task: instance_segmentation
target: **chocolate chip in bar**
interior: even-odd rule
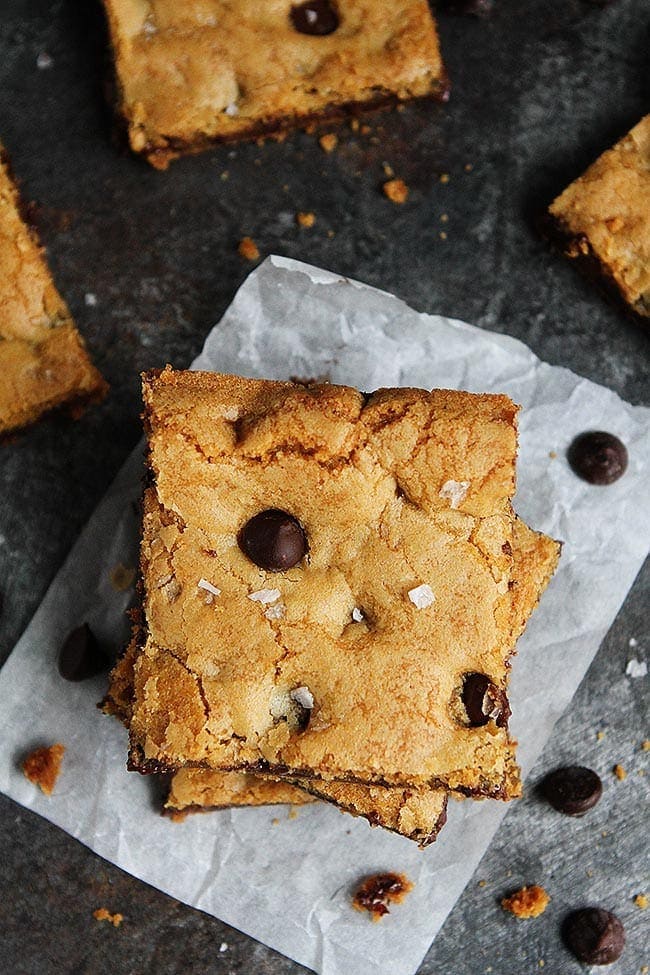
[[[268,509],[251,518],[241,529],[238,539],[240,548],[249,559],[260,567],[268,571],[286,571],[299,563],[307,552],[307,541],[305,533],[298,520],[288,513],[278,509]]]
[[[581,816],[596,805],[602,796],[602,782],[598,774],[589,768],[578,766],[570,766],[560,768],[548,774],[541,783],[540,790],[549,803],[558,811],[573,816]]]
[[[574,439],[567,451],[567,457],[572,470],[585,481],[595,485],[609,485],[618,480],[626,471],[628,464],[628,451],[618,437],[603,431],[590,431],[581,434]]]
[[[617,960],[622,954],[625,944],[625,930],[620,920],[612,913],[602,908],[592,907],[574,911],[565,919],[562,929],[562,936],[566,945],[578,960],[589,965],[608,965]]]
[[[340,19],[335,4],[327,0],[308,0],[300,4],[292,5],[290,15],[291,21],[297,32],[315,36],[323,36],[331,34],[339,27]]]
[[[503,726],[509,716],[509,709],[502,692],[498,690],[485,674],[474,672],[464,674],[461,697],[467,716],[468,722],[471,727],[482,727],[492,718],[499,726]]]
[[[69,633],[60,649],[58,659],[58,667],[61,677],[69,681],[76,682],[88,679],[108,669],[110,661],[107,655],[97,640],[90,627],[86,622]]]

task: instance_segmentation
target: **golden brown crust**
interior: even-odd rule
[[[412,788],[428,785],[506,797],[517,776],[512,747],[504,726],[467,727],[458,723],[450,705],[467,671],[484,671],[505,694],[511,640],[509,583],[511,570],[516,408],[507,397],[409,389],[377,391],[367,402],[355,389],[330,386],[312,387],[168,370],[146,376],[144,390],[153,486],[146,494],[143,569],[148,637],[135,666],[135,705],[131,723],[132,765],[150,770],[184,765],[255,770]],[[242,524],[255,513],[273,505],[291,511],[307,529],[310,560],[284,574],[262,572],[242,554],[235,539]],[[307,731],[296,735],[271,715],[271,699],[301,685],[310,688],[316,702]],[[282,618],[271,619],[248,595],[270,585],[279,589]],[[436,604],[418,609],[411,594],[424,584],[433,587]],[[198,584],[203,577],[222,592],[210,600]],[[356,623],[350,614],[360,605],[365,620]]]
[[[598,263],[603,275],[616,286],[624,301],[640,316],[650,316],[650,115],[648,115],[611,149],[602,154],[592,166],[552,203],[549,212],[564,240],[564,251],[567,256],[586,263]]]
[[[0,364],[2,371],[0,386],[0,435],[34,422],[43,413],[61,405],[76,407],[102,398],[108,387],[89,359],[83,341],[76,329],[66,305],[54,285],[35,234],[22,219],[19,195],[11,176],[6,156],[0,145],[0,322]]]
[[[198,151],[214,143],[275,134],[315,119],[323,120],[361,108],[423,96],[447,97],[448,83],[441,59],[435,24],[426,0],[405,0],[389,5],[362,0],[347,0],[339,5],[340,25],[330,36],[314,36],[296,32],[289,17],[291,5],[284,0],[269,0],[263,4],[248,0],[184,0],[105,0],[120,92],[120,112],[127,122],[131,147],[159,168],[166,168],[170,160],[187,151]]]
[[[43,793],[48,796],[52,794],[54,787],[59,776],[65,748],[62,744],[58,743],[53,745],[39,748],[30,753],[24,760],[22,766],[25,777],[40,788]]]
[[[174,774],[171,780],[165,803],[165,810],[171,812],[180,812],[204,808],[216,809],[237,806],[254,806],[278,804],[288,804],[301,805],[314,802],[314,798],[301,789],[289,783],[238,772],[214,773],[199,769],[181,769]]]

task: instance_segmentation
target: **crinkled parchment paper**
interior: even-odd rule
[[[110,861],[178,899],[217,916],[307,966],[327,975],[412,974],[476,867],[508,806],[494,802],[450,803],[450,819],[438,842],[423,853],[407,840],[370,827],[323,804],[305,808],[292,820],[284,807],[233,810],[193,817],[178,825],[160,816],[150,780],[125,771],[126,734],[117,722],[102,715],[94,706],[105,690],[102,678],[74,685],[59,678],[55,662],[61,641],[71,628],[86,619],[98,633],[114,640],[124,628],[123,613],[130,594],[115,591],[108,577],[118,563],[135,566],[138,526],[134,502],[139,495],[142,460],[138,450],[125,466],[87,526],[0,676],[0,788],[15,800],[45,816]],[[592,660],[645,557],[650,528],[647,486],[650,473],[650,410],[631,407],[607,389],[540,361],[519,341],[439,317],[417,313],[394,297],[331,273],[273,256],[249,276],[195,364],[199,368],[279,379],[322,376],[366,390],[399,385],[505,392],[522,405],[517,510],[530,525],[565,541],[561,565],[519,645],[512,677],[513,728],[524,772],[529,770]],[[604,429],[619,435],[629,447],[630,465],[623,479],[608,488],[591,487],[571,474],[564,451],[574,435],[586,429]],[[405,872],[415,884],[413,892],[378,925],[350,908],[350,892],[358,877],[387,868]],[[22,777],[18,763],[29,747],[56,741],[67,746],[61,777],[50,799]]]

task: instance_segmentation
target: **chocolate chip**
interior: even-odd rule
[[[238,540],[241,550],[257,565],[269,571],[284,571],[299,563],[307,551],[307,540],[303,528],[295,517],[279,509],[268,509],[251,518],[240,531]]]
[[[464,675],[461,696],[470,727],[482,727],[491,719],[495,720],[498,726],[504,726],[510,714],[508,703],[504,693],[495,686],[485,674],[471,672]]]
[[[541,783],[540,790],[549,803],[558,811],[573,816],[581,816],[597,804],[602,795],[602,782],[598,774],[589,768],[578,766],[569,766],[560,768],[548,774]]]
[[[562,936],[566,945],[579,961],[591,965],[607,965],[617,960],[622,953],[625,945],[625,930],[620,920],[612,913],[602,908],[593,907],[573,911],[565,920],[562,927]]]
[[[307,0],[291,7],[290,17],[294,28],[299,32],[310,35],[319,36],[329,35],[339,27],[340,19],[335,4],[328,0]]]
[[[577,436],[568,448],[567,455],[570,466],[579,477],[594,485],[608,485],[619,479],[626,471],[628,464],[628,455],[626,447],[615,435],[602,431],[589,431]]]
[[[110,660],[94,635],[88,624],[84,623],[70,632],[61,647],[58,658],[58,669],[61,677],[69,681],[78,682],[95,676],[109,668]]]

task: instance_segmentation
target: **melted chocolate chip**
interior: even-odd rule
[[[241,549],[256,565],[268,571],[284,571],[298,564],[307,552],[307,540],[303,528],[295,517],[279,509],[269,509],[256,515],[245,524],[239,533],[238,542]]]
[[[570,466],[579,477],[594,485],[608,485],[619,479],[626,471],[628,464],[628,455],[626,447],[615,435],[602,431],[590,431],[577,436],[568,448],[567,455]]]
[[[492,718],[501,728],[505,725],[510,713],[505,696],[490,680],[486,675],[475,672],[464,674],[461,696],[470,727],[482,727]]]
[[[305,2],[291,6],[290,16],[294,29],[301,33],[317,36],[323,36],[331,34],[339,27],[340,19],[335,4],[328,0],[307,0]]]
[[[546,776],[541,784],[541,792],[551,805],[560,812],[573,816],[581,816],[597,804],[602,795],[602,783],[600,777],[591,769],[579,766],[570,766],[557,769]]]
[[[73,682],[77,682],[93,677],[109,668],[110,661],[107,655],[98,642],[88,624],[84,623],[69,633],[60,649],[58,659],[58,669],[62,678]]]
[[[620,920],[612,913],[604,909],[594,907],[574,911],[565,919],[562,929],[562,936],[566,945],[578,960],[589,965],[607,965],[617,960],[622,953],[625,945],[625,930]]]

